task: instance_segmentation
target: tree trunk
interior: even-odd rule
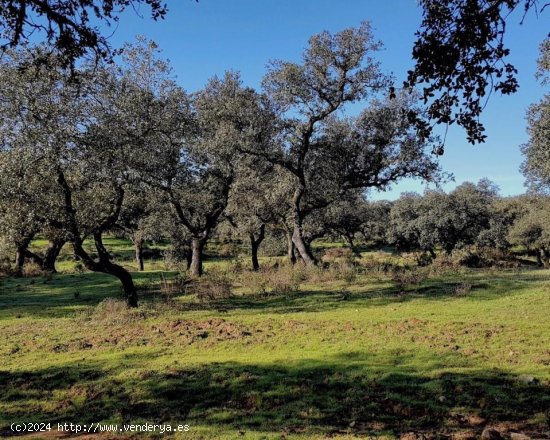
[[[259,247],[265,236],[265,224],[260,225],[260,231],[257,239],[252,232],[249,236],[251,241],[251,255],[253,270],[257,272],[260,268],[258,258],[258,251]]]
[[[549,267],[550,265],[550,255],[548,251],[544,248],[542,248],[538,250],[537,255],[537,261],[539,266],[542,267]]]
[[[44,256],[42,260],[42,269],[52,273],[56,273],[55,263],[59,255],[61,250],[65,243],[65,240],[59,239],[49,240],[48,246],[45,252]]]
[[[23,246],[17,246],[16,254],[15,259],[15,270],[18,275],[22,273],[23,265],[24,265],[26,249],[23,248]]]
[[[544,267],[544,264],[542,256],[543,251],[540,249],[536,251],[537,265],[540,267]]]
[[[301,257],[303,261],[306,266],[315,266],[316,262],[303,236],[303,230],[302,232],[301,222],[296,221],[292,237],[292,240]]]
[[[289,260],[289,261],[293,266],[296,262],[295,247],[294,243],[292,239],[292,234],[289,232],[286,233],[287,239],[287,256]]]
[[[202,276],[203,272],[203,263],[202,265],[204,244],[206,243],[206,239],[198,237],[193,237],[192,242],[192,253],[190,271],[191,276],[198,277]]]
[[[40,266],[41,267],[43,267],[44,259],[40,256],[34,253],[28,249],[26,249],[24,253],[24,258]]]
[[[143,247],[143,245],[144,240],[141,238],[136,238],[134,241],[135,252],[135,256],[139,271],[144,271]]]
[[[138,307],[138,299],[137,292],[135,288],[131,274],[125,269],[123,267],[113,263],[107,263],[105,272],[118,278],[122,285],[125,297],[126,297],[128,307]]]
[[[24,266],[25,258],[28,248],[34,236],[34,233],[21,239],[20,241],[16,242],[15,270],[17,275],[20,275]]]
[[[349,234],[345,234],[344,237],[348,244],[349,249],[351,250],[353,254],[358,254],[357,250],[355,248],[354,243],[354,239],[353,235]]]
[[[99,272],[108,274],[118,278],[121,283],[127,303],[128,307],[138,307],[138,296],[131,274],[121,266],[111,262],[109,255],[102,242],[101,233],[96,233],[94,236],[95,243],[99,258],[99,262],[95,261],[84,249],[80,240],[78,239],[72,242],[75,254],[82,261],[86,268],[94,272]]]
[[[186,255],[187,269],[190,270],[192,262],[192,254],[193,256],[191,249],[190,249],[186,251]]]
[[[251,236],[251,254],[252,266],[254,271],[258,271],[260,268],[258,258],[258,251],[259,243],[258,245],[254,239],[254,237],[252,233]]]

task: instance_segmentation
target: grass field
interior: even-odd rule
[[[133,434],[134,438],[235,439],[346,439],[373,436],[392,438],[478,438],[484,427],[496,427],[505,437],[517,431],[535,438],[549,438],[550,392],[550,271],[533,269],[492,271],[466,270],[450,273],[438,273],[403,291],[384,275],[361,270],[353,279],[298,279],[295,290],[258,292],[252,274],[245,271],[234,278],[234,296],[210,301],[198,301],[192,287],[168,297],[156,291],[161,271],[134,273],[142,298],[138,310],[127,310],[122,301],[106,299],[120,297],[120,289],[115,278],[98,274],[70,272],[70,260],[61,264],[64,271],[51,277],[0,278],[0,438],[10,437],[12,422],[89,423],[154,423],[189,424],[189,432],[177,434]],[[95,434],[78,438],[119,438],[109,434]],[[57,432],[22,438],[57,438]],[[224,263],[209,263],[208,269]]]

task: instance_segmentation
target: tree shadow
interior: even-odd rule
[[[447,301],[454,299],[470,299],[474,301],[494,300],[510,295],[517,295],[533,288],[533,282],[541,283],[550,280],[550,273],[531,272],[498,274],[496,277],[481,271],[478,273],[474,272],[466,276],[443,277],[431,278],[417,285],[408,286],[404,289],[399,288],[386,279],[374,283],[369,279],[365,282],[359,280],[348,286],[341,285],[332,289],[307,289],[284,293],[276,292],[243,294],[202,303],[188,302],[179,306],[182,311],[201,310],[215,310],[225,312],[236,310],[255,310],[281,314],[303,312],[318,312],[344,308],[382,307],[397,303],[409,302],[417,300]],[[457,294],[457,288],[467,285],[467,294]]]
[[[41,276],[29,278],[6,278],[0,279],[0,320],[16,317],[58,318],[71,316],[87,307],[96,305],[107,298],[117,298],[124,299],[123,292],[117,279],[109,275],[98,273],[60,273],[49,276]],[[150,282],[157,282],[159,278],[158,274],[150,272],[133,272],[132,276],[137,287]],[[172,272],[163,272],[169,276],[175,274]]]
[[[455,288],[465,283],[471,285],[468,294],[460,297],[475,301],[490,300],[521,293],[532,288],[533,283],[550,282],[550,271],[533,269],[529,270],[492,273],[482,270],[459,276],[444,276],[428,279],[418,285],[406,287],[404,291],[392,284],[388,279],[360,278],[349,286],[343,285],[329,289],[307,289],[291,292],[252,293],[204,302],[188,301],[193,292],[192,288],[170,294],[173,299],[186,297],[186,301],[175,301],[175,308],[182,312],[201,310],[215,310],[219,312],[227,312],[233,310],[254,310],[275,313],[315,312],[346,308],[380,307],[396,303],[413,301],[418,299],[439,301],[457,298]],[[97,304],[107,298],[123,298],[118,281],[109,275],[93,273],[79,274],[57,274],[50,278],[0,278],[0,320],[16,317],[63,317],[72,316],[78,311]],[[142,304],[160,299],[158,293],[140,288],[150,283],[159,283],[160,272],[133,272],[134,281],[139,290]],[[161,272],[173,276],[176,272]]]
[[[233,433],[240,431],[316,434],[352,433],[356,434],[420,432],[435,434],[440,438],[457,431],[468,430],[479,434],[484,426],[497,424],[511,430],[519,430],[542,436],[547,426],[550,407],[549,386],[498,371],[449,372],[432,378],[414,368],[405,355],[394,355],[389,366],[387,356],[350,352],[322,361],[310,359],[284,364],[243,364],[235,362],[211,363],[193,367],[181,367],[176,364],[162,371],[135,370],[122,376],[115,371],[104,371],[99,364],[90,361],[29,372],[0,372],[1,403],[4,409],[0,425],[0,434],[8,435],[9,423],[23,420],[84,423],[110,420],[114,423],[185,423]],[[146,358],[125,356],[119,363],[127,367],[133,364],[147,367]]]

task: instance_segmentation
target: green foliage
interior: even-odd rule
[[[482,231],[489,229],[492,216],[491,205],[497,194],[493,184],[486,180],[482,180],[476,185],[468,182],[464,183],[448,194],[441,191],[427,191],[423,197],[417,194],[405,194],[393,204],[389,214],[388,241],[404,251],[427,251],[433,254],[437,247],[442,247],[447,253],[451,253],[454,249],[475,243]]]
[[[531,188],[537,190],[544,192],[550,192],[550,94],[546,94],[539,103],[534,104],[530,106],[527,112],[527,119],[529,140],[526,144],[522,145],[522,152],[525,157],[521,170],[526,177]],[[538,64],[539,66],[538,75],[542,80],[543,84],[548,84],[548,75],[550,75],[550,37],[541,46],[541,56]]]
[[[524,247],[535,252],[539,265],[550,265],[550,198],[547,196],[540,196],[535,198],[525,200],[523,205],[526,212],[517,220],[511,228],[509,234],[509,240],[513,243]]]
[[[428,104],[427,121],[422,114],[417,120],[420,133],[426,135],[432,132],[432,122],[449,125],[455,123],[466,129],[468,141],[472,143],[485,141],[484,127],[479,118],[492,91],[497,91],[505,95],[515,93],[519,86],[516,76],[517,72],[515,68],[508,60],[509,50],[504,43],[507,24],[514,10],[521,9],[525,16],[530,10],[534,15],[539,13],[539,2],[535,0],[498,0],[489,2],[484,0],[421,0],[420,4],[423,10],[423,18],[412,53],[415,63],[414,67],[408,74],[406,85],[410,87],[419,86],[423,88],[424,103]],[[540,12],[547,8],[543,5]]]

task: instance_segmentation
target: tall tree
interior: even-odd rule
[[[372,187],[383,188],[403,176],[435,177],[437,165],[425,152],[426,143],[417,136],[406,115],[415,111],[413,96],[402,93],[394,99],[374,100],[359,117],[340,119],[335,116],[336,112],[345,108],[346,104],[374,97],[385,89],[392,98],[395,93],[387,76],[383,75],[371,55],[381,47],[374,39],[368,22],[357,28],[350,28],[335,34],[324,32],[311,38],[301,64],[278,61],[272,63],[263,82],[266,93],[278,107],[285,131],[280,140],[281,148],[270,152],[266,148],[253,154],[262,154],[268,160],[284,168],[293,177],[294,185],[291,203],[293,214],[293,242],[306,265],[315,265],[315,260],[304,238],[304,221],[311,212],[326,207],[348,190]]]
[[[546,196],[538,195],[534,197],[524,198],[521,200],[523,207],[523,214],[514,222],[509,231],[508,239],[514,244],[523,246],[528,250],[535,254],[539,266],[550,266],[550,197]]]
[[[23,184],[12,200],[27,207],[48,227],[60,230],[70,243],[75,254],[89,270],[107,273],[116,277],[121,281],[129,306],[137,306],[137,295],[130,273],[123,267],[113,262],[103,243],[102,235],[114,227],[119,217],[128,187],[136,181],[137,166],[143,163],[142,154],[149,144],[152,134],[163,128],[164,110],[171,103],[170,99],[155,95],[138,81],[143,75],[130,75],[127,70],[114,67],[78,71],[79,81],[74,81],[74,72],[69,72],[54,58],[46,65],[35,65],[23,70],[19,69],[20,62],[29,58],[28,52],[14,52],[11,58],[4,57],[1,75],[2,89],[7,91],[2,100],[3,120],[2,141],[6,152],[22,161],[24,172],[23,180],[32,178],[41,182],[42,191],[33,193],[35,199],[28,199],[28,189]],[[97,254],[96,259],[83,247],[86,238],[93,239]],[[132,58],[127,58],[129,67]]]
[[[240,235],[250,242],[252,268],[256,271],[260,268],[258,256],[260,246],[265,238],[268,228],[281,228],[281,223],[285,222],[289,209],[288,202],[288,187],[285,180],[286,175],[281,170],[269,163],[255,157],[243,158],[243,162],[236,179],[231,189],[228,206],[224,216]]]
[[[252,148],[253,144],[262,143],[271,137],[270,129],[272,118],[260,105],[260,98],[253,89],[243,88],[239,75],[235,73],[226,73],[223,79],[212,78],[205,87],[193,97],[194,118],[193,127],[181,138],[179,143],[164,143],[166,148],[158,165],[160,169],[156,174],[160,181],[161,187],[168,195],[177,219],[192,235],[192,258],[190,271],[193,276],[201,276],[203,271],[203,250],[227,206],[231,189],[240,163],[239,150]]]

